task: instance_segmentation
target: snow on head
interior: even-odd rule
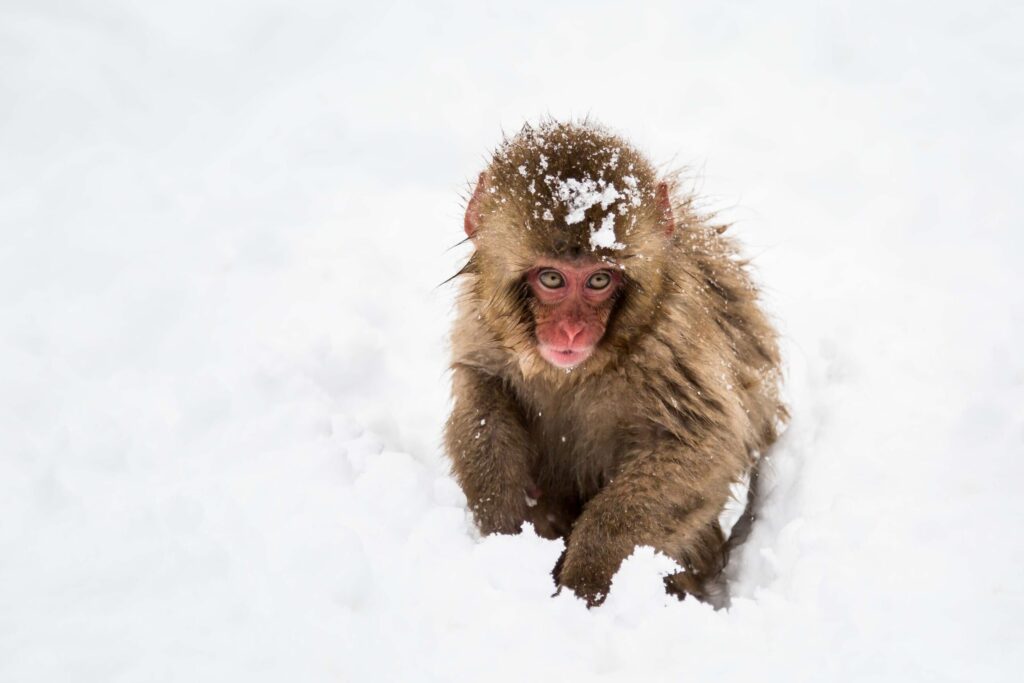
[[[588,176],[581,178],[564,178],[548,175],[543,180],[551,189],[553,197],[566,207],[565,224],[570,225],[580,223],[585,219],[587,211],[598,205],[605,211],[619,202],[617,213],[624,214],[628,206],[638,206],[641,201],[640,194],[637,190],[635,180],[620,192],[613,183],[601,178],[594,179]],[[621,249],[625,246],[616,240],[614,215],[617,211],[611,211],[602,218],[599,224],[591,224],[590,244],[592,249],[601,248]]]
[[[600,204],[602,209],[606,209],[621,196],[613,184],[606,181],[602,178],[596,180],[586,177],[582,179],[572,178],[563,179],[548,175],[544,180],[552,189],[553,195],[567,206],[566,223],[570,225],[581,222],[585,216],[585,212],[595,205]]]
[[[590,245],[592,249],[601,248],[607,248],[619,250],[625,248],[624,244],[617,242],[614,230],[614,213],[608,213],[603,219],[599,228],[591,231],[590,240]]]
[[[527,126],[515,137],[506,139],[495,153],[495,163],[502,169],[501,178],[507,196],[499,198],[499,203],[524,202],[523,212],[545,222],[559,222],[558,226],[576,234],[583,228],[582,239],[592,250],[625,250],[625,232],[636,224],[637,216],[628,215],[642,205],[650,190],[636,175],[636,154],[613,137],[597,128],[564,126],[547,120],[538,127]]]

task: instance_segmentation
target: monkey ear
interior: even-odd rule
[[[479,176],[477,185],[467,206],[464,221],[464,230],[469,238],[474,238],[480,223],[480,204],[484,192],[486,188],[486,175],[483,171]]]
[[[670,236],[674,233],[676,226],[676,222],[671,202],[671,198],[667,182],[661,182],[657,185],[656,192],[656,204],[659,214],[659,220],[666,236]]]

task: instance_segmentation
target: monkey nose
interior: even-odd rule
[[[562,321],[561,328],[566,337],[568,342],[571,345],[574,340],[583,330],[585,326],[582,322],[574,321]]]

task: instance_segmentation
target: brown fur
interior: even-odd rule
[[[678,561],[685,570],[669,579],[670,589],[709,598],[726,558],[726,542],[716,520],[728,498],[730,484],[751,471],[758,455],[775,440],[777,426],[787,415],[778,397],[779,361],[775,332],[757,305],[757,293],[731,240],[694,210],[692,198],[671,190],[671,213],[658,203],[659,179],[648,161],[622,140],[593,125],[548,122],[505,141],[495,153],[468,208],[467,233],[472,228],[475,250],[464,270],[458,316],[452,335],[454,408],[446,427],[446,448],[482,533],[515,533],[528,520],[545,536],[566,538],[566,551],[555,570],[557,582],[597,605],[607,594],[613,574],[637,545],[650,545]],[[612,310],[607,331],[590,359],[569,371],[547,364],[535,350],[533,302],[522,277],[541,257],[596,258],[622,270],[626,283]],[[611,207],[591,206],[582,221],[568,221],[570,208],[556,189],[566,179],[590,178],[637,190]],[[592,247],[591,232],[609,212],[615,213],[615,235],[622,248]],[[540,496],[532,507],[526,493]]]

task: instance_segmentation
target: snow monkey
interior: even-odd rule
[[[774,440],[786,410],[778,398],[779,360],[775,333],[758,304],[758,295],[733,242],[696,210],[693,198],[679,191],[672,177],[660,178],[650,163],[624,140],[593,124],[545,121],[503,141],[480,176],[465,212],[464,228],[475,250],[462,270],[458,315],[452,334],[453,410],[445,428],[445,446],[478,527],[484,534],[517,532],[529,521],[542,536],[565,539],[566,549],[552,573],[558,586],[569,588],[593,606],[602,602],[622,561],[639,545],[649,545],[677,561],[682,569],[665,580],[669,591],[715,602],[721,595],[721,577],[729,546],[718,520],[733,483],[751,474],[759,456]]]

